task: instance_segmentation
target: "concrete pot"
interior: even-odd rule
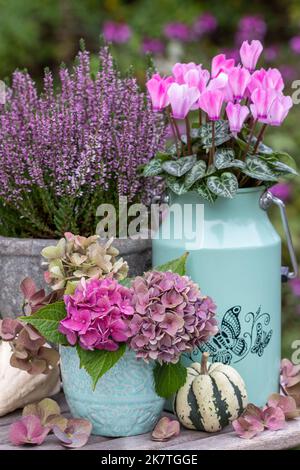
[[[39,287],[45,286],[43,275],[45,268],[42,264],[43,258],[39,255],[43,248],[57,243],[57,240],[32,239],[24,239],[4,237],[0,237],[0,280],[1,284],[0,291],[0,313],[3,317],[8,316],[13,317],[19,314],[23,299],[19,289],[19,285],[24,278],[28,276],[33,278]],[[131,276],[141,274],[150,268],[151,264],[151,240],[134,240],[128,239],[124,240],[118,239],[114,241],[114,246],[120,251],[120,255],[128,262],[130,268],[129,275]]]

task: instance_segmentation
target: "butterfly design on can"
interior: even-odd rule
[[[226,311],[222,319],[219,332],[206,343],[200,345],[198,348],[201,352],[209,352],[211,362],[221,362],[225,364],[229,364],[238,362],[246,357],[249,353],[256,354],[260,357],[263,355],[264,351],[271,339],[273,333],[272,329],[267,332],[263,330],[263,324],[260,320],[264,317],[264,325],[269,324],[270,318],[269,314],[265,313],[261,313],[260,307],[255,315],[251,312],[246,315],[245,321],[249,323],[252,318],[252,324],[250,331],[242,333],[240,317],[241,311],[241,306],[236,305]],[[256,324],[256,335],[254,340],[254,327]]]

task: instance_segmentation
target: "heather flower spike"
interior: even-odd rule
[[[173,420],[167,417],[162,417],[156,425],[153,431],[151,436],[153,441],[160,441],[162,442],[167,441],[172,438],[178,436],[180,433],[180,424],[177,420]]]
[[[255,68],[259,58],[263,50],[263,46],[259,40],[254,40],[249,43],[248,41],[244,41],[240,49],[240,53],[241,59],[243,66],[249,70],[251,72],[253,72]]]

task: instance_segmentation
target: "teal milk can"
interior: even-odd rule
[[[247,188],[239,190],[235,198],[231,199],[219,198],[212,204],[204,201],[197,193],[191,192],[178,196],[173,193],[168,197],[169,209],[153,239],[153,265],[159,265],[180,256],[185,252],[189,252],[187,264],[187,273],[200,287],[202,294],[212,296],[217,306],[217,315],[220,332],[207,343],[200,346],[190,354],[183,355],[182,360],[185,365],[200,360],[202,352],[206,351],[210,352],[210,361],[228,363],[237,370],[245,381],[250,402],[263,406],[270,394],[279,390],[279,377],[281,354],[281,281],[297,276],[297,265],[286,217],[285,207],[282,201],[260,188]],[[280,210],[293,266],[293,272],[281,267],[281,240],[269,219],[267,211],[272,204],[276,204]]]

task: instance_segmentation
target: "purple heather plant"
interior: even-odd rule
[[[11,86],[8,90],[6,104],[0,106],[0,233],[4,235],[27,235],[49,238],[59,235],[65,231],[79,232],[78,228],[88,235],[94,232],[96,223],[95,214],[98,204],[116,202],[119,195],[126,195],[130,202],[139,201],[150,193],[152,184],[144,181],[137,173],[139,166],[149,161],[164,144],[165,125],[163,119],[153,112],[151,104],[145,94],[141,92],[135,78],[131,77],[122,78],[114,66],[112,57],[107,47],[102,47],[99,54],[100,66],[96,73],[92,75],[89,54],[85,49],[79,53],[72,71],[62,66],[59,73],[60,85],[56,90],[50,70],[45,72],[43,90],[39,93],[35,83],[27,72],[16,71],[13,75]]]
[[[217,321],[215,317],[216,306],[210,297],[202,297],[199,288],[189,277],[170,272],[163,272],[154,271],[146,273],[143,277],[136,277],[132,284],[133,294],[132,303],[135,311],[132,315],[128,315],[130,335],[129,346],[132,350],[136,351],[136,355],[147,361],[151,359],[163,363],[177,363],[181,354],[194,349],[196,345],[206,341],[217,332]]]

